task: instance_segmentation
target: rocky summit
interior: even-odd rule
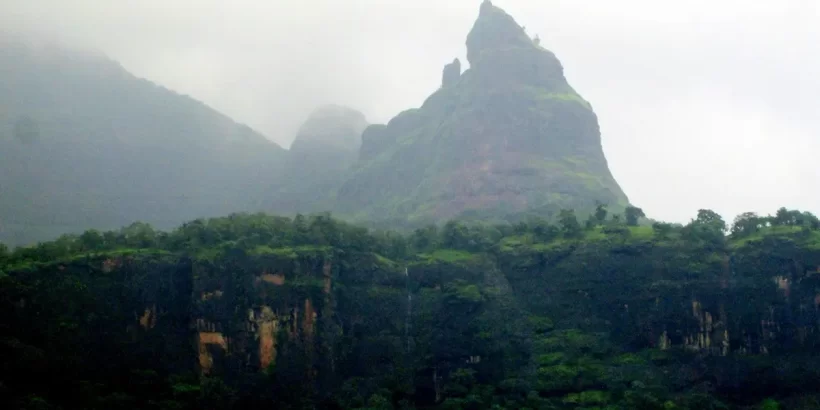
[[[460,61],[456,60],[444,67],[441,86],[418,108],[404,111],[384,125],[370,125],[363,134],[359,160],[337,192],[338,209],[344,214],[364,219],[388,220],[413,224],[439,221],[455,217],[504,218],[524,211],[550,217],[562,208],[589,209],[597,202],[606,203],[613,209],[626,207],[628,200],[609,170],[602,148],[597,118],[590,105],[567,82],[560,62],[553,53],[540,46],[540,40],[530,38],[511,16],[487,0],[466,40],[469,69],[462,73]]]

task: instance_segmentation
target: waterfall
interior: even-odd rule
[[[409,354],[411,347],[410,343],[411,339],[411,327],[412,305],[412,295],[409,277],[408,269],[409,268],[405,267],[406,284],[407,300],[407,307],[405,319],[405,333],[406,349]]]

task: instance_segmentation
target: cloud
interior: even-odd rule
[[[773,212],[779,205],[819,211],[820,194],[812,189],[820,176],[813,156],[820,151],[820,117],[816,115],[820,90],[820,61],[816,45],[820,39],[820,14],[815,1],[746,2],[741,0],[670,2],[647,0],[495,0],[562,60],[570,83],[593,105],[601,123],[604,149],[616,178],[635,204],[642,206],[651,217],[685,222],[700,208],[712,208],[730,218],[743,211]],[[345,104],[363,111],[372,122],[383,122],[404,109],[418,106],[439,84],[442,65],[465,54],[464,40],[478,12],[479,0],[418,0],[414,1],[338,0],[120,0],[10,0],[0,5],[0,26],[42,32],[68,43],[102,50],[134,73],[194,97],[259,130],[286,147],[312,108],[325,103]]]

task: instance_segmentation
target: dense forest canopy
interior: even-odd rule
[[[295,408],[590,409],[817,408],[817,336],[820,259],[820,222],[812,213],[781,209],[768,217],[745,212],[729,224],[718,213],[703,209],[687,225],[648,222],[637,207],[615,215],[601,203],[589,218],[580,222],[572,210],[564,210],[556,224],[537,218],[515,224],[483,225],[454,221],[405,233],[364,229],[321,214],[290,218],[251,213],[196,220],[165,233],[140,222],[112,232],[89,231],[18,249],[0,248],[0,307],[3,319],[0,345],[7,360],[0,376],[6,408]]]

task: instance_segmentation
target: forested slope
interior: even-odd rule
[[[820,301],[820,224],[812,214],[782,209],[769,218],[744,213],[729,229],[719,215],[704,209],[687,225],[638,226],[638,209],[629,208],[625,216],[609,215],[603,206],[584,224],[566,210],[555,226],[537,218],[517,225],[467,225],[457,222],[418,230],[408,235],[370,231],[321,215],[290,219],[258,214],[192,221],[166,234],[141,223],[107,233],[92,231],[0,255],[0,346],[4,359],[0,372],[0,397],[4,408],[269,408],[614,409],[818,408],[818,305]]]

